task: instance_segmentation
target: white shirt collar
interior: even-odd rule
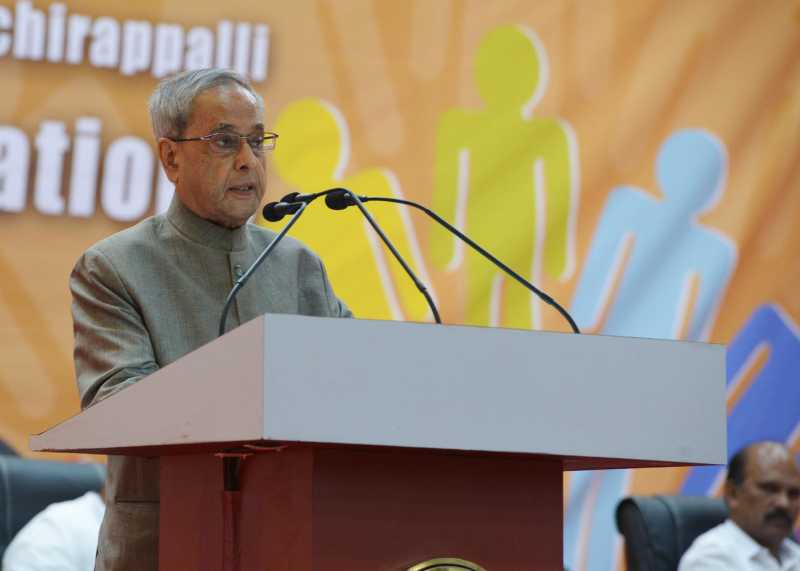
[[[774,556],[770,553],[768,549],[757,542],[747,533],[729,518],[723,525],[733,541],[731,541],[732,548],[739,552],[748,561],[758,558],[769,557],[774,560]],[[789,539],[785,539],[781,545],[780,550],[780,559],[781,568],[788,568],[789,564],[800,562],[800,547],[793,543]]]

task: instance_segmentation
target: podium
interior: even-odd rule
[[[271,569],[307,571],[397,571],[446,568],[423,562],[445,557],[470,562],[487,571],[562,569],[562,472],[568,470],[721,464],[726,462],[724,347],[710,344],[604,336],[267,314],[238,328],[31,440],[31,449],[161,457],[161,533],[159,557],[160,569]],[[467,563],[454,562],[449,569],[471,569]]]

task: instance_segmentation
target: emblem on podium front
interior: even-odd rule
[[[407,569],[407,571],[485,571],[483,567],[465,560],[454,558],[435,558],[419,563]]]

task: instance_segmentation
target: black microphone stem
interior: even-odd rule
[[[580,334],[578,326],[568,312],[557,302],[551,297],[526,280],[498,259],[433,211],[417,203],[402,199],[382,197],[360,197],[365,198],[369,201],[376,201],[402,204],[416,208],[424,212],[430,217],[459,237],[475,250],[491,261],[495,265],[522,285],[527,289],[531,291],[548,304],[553,307],[564,317],[571,327],[574,333]]]
[[[433,314],[435,320],[437,324],[441,324],[441,318],[433,300],[425,285],[420,281],[374,220],[357,195],[346,189],[341,189],[350,197],[379,236],[415,284],[417,288],[424,296]]]
[[[241,277],[236,280],[226,299],[220,319],[219,326],[218,335],[221,336],[225,333],[225,329],[228,313],[232,303],[239,290],[244,286],[251,276],[282,239],[304,211],[308,203],[302,202],[299,207],[285,226],[262,252]]]

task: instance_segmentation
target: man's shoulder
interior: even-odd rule
[[[103,238],[85,250],[84,255],[100,254],[112,258],[122,252],[128,252],[132,247],[151,246],[157,238],[165,219],[164,215],[156,215],[145,219],[132,226]]]
[[[737,531],[731,526],[735,525],[727,519],[726,521],[698,536],[680,560],[679,571],[691,571],[702,569],[737,569],[736,564],[738,560]]]
[[[694,548],[714,548],[717,546],[724,546],[729,544],[732,540],[729,528],[729,522],[727,521],[714,527],[697,537],[691,546],[690,550]]]
[[[101,518],[104,510],[103,500],[97,492],[89,491],[79,497],[69,500],[54,503],[49,505],[40,513],[48,519],[58,521],[70,521],[75,523],[76,516],[79,516],[80,522],[84,522],[87,518],[91,520]]]

